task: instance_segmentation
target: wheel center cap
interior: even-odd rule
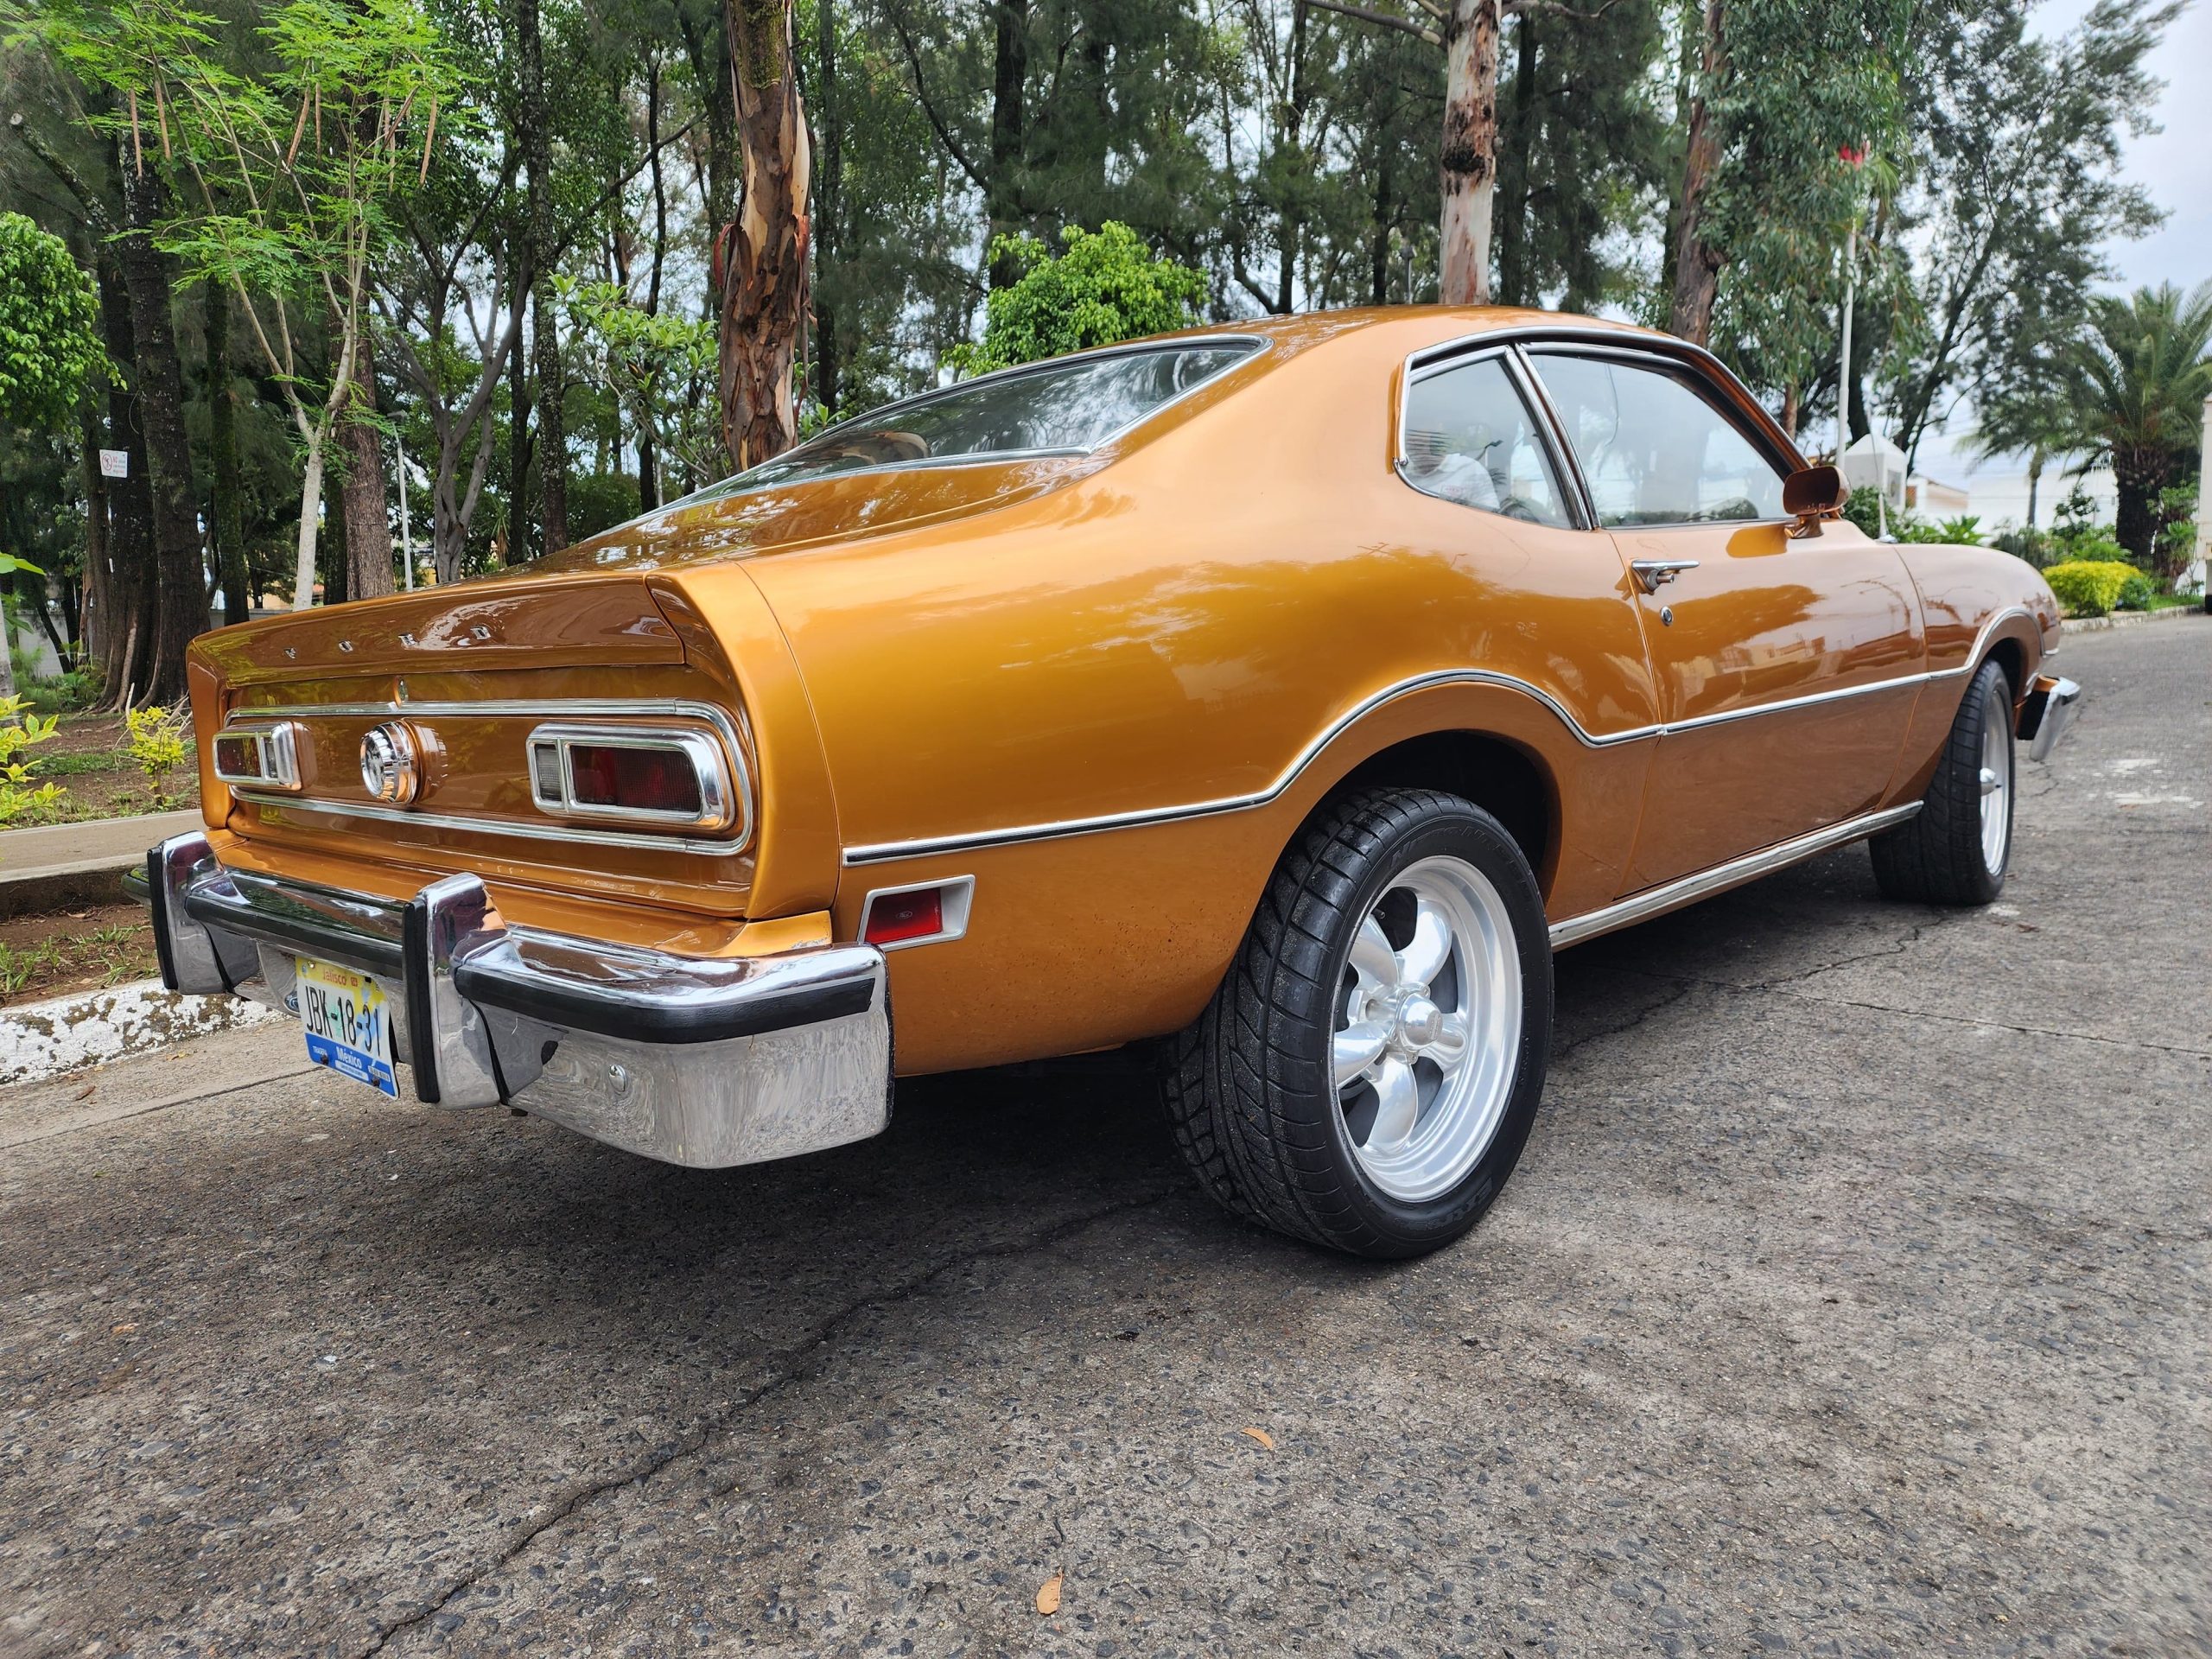
[[[1414,995],[1401,1005],[1398,1016],[1399,1029],[1408,1041],[1418,1045],[1431,1043],[1442,1034],[1443,1012],[1427,996]]]

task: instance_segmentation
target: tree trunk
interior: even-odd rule
[[[508,361],[510,412],[508,433],[509,501],[505,562],[511,566],[527,561],[534,554],[529,524],[530,472],[533,449],[531,429],[532,404],[522,338],[518,333]],[[518,316],[521,310],[525,285],[517,294]]]
[[[526,172],[533,294],[532,340],[537,385],[537,405],[540,551],[550,554],[567,546],[566,497],[567,470],[563,372],[554,283],[556,245],[552,196],[551,138],[537,0],[517,0],[517,31],[522,81],[518,113]]]
[[[1783,405],[1779,422],[1785,435],[1795,442],[1801,414],[1800,389],[1796,381],[1793,379],[1785,383]]]
[[[230,345],[230,293],[222,282],[210,281],[205,286],[207,371],[213,483],[211,519],[218,572],[224,597],[224,620],[226,626],[249,620],[251,600],[245,544],[242,472],[237,430],[237,412]]]
[[[740,471],[766,461],[789,447],[796,435],[791,369],[808,309],[808,198],[810,163],[808,134],[793,60],[792,0],[728,0],[726,16],[736,74],[739,130],[742,149],[743,188],[739,217],[721,236],[721,320],[720,390],[725,448]]]
[[[137,359],[138,400],[147,451],[157,563],[156,626],[141,678],[148,700],[166,704],[185,696],[184,649],[207,626],[207,594],[184,413],[182,375],[171,312],[174,267],[156,251],[149,233],[167,207],[156,174],[139,169],[128,155],[119,157],[126,229],[118,252],[129,296]]]
[[[1388,304],[1392,207],[1389,159],[1387,155],[1378,157],[1376,168],[1370,275],[1371,303],[1378,307]]]
[[[304,612],[312,606],[318,521],[321,501],[323,459],[320,437],[311,437],[308,440],[296,550],[296,576],[293,605],[295,612]]]
[[[104,682],[103,710],[129,707],[135,690],[130,681],[136,638],[151,632],[156,588],[152,500],[137,400],[131,389],[118,385],[109,388],[106,447],[124,451],[126,475],[109,488],[108,565],[95,594]],[[130,298],[110,244],[96,262],[105,345],[112,361],[129,371],[137,356]]]
[[[668,242],[667,201],[660,148],[661,75],[657,57],[648,64],[646,139],[655,213],[652,254],[645,310],[651,315],[658,315]],[[652,426],[641,423],[636,436],[640,512],[652,511],[661,505],[658,460]]]
[[[1496,297],[1500,303],[1519,306],[1531,303],[1529,250],[1532,239],[1527,218],[1531,161],[1536,148],[1538,46],[1535,16],[1524,13],[1516,18],[1512,142],[1497,161],[1497,197],[1494,238],[1497,251],[1498,280]]]
[[[2045,460],[2044,451],[2039,447],[2031,452],[2028,471],[2028,493],[2025,528],[2031,533],[2037,530],[2037,518],[2040,480]]]
[[[1703,346],[1708,341],[1722,256],[1707,239],[1707,199],[1719,158],[1719,136],[1712,118],[1710,93],[1721,71],[1722,0],[1707,0],[1703,14],[1699,74],[1691,99],[1682,181],[1675,217],[1674,277],[1669,329],[1677,336]]]
[[[82,564],[82,594],[73,633],[78,645],[73,666],[80,666],[90,661],[99,643],[94,629],[105,620],[110,563],[109,511],[107,481],[100,472],[99,454],[103,435],[98,417],[87,403],[81,416],[84,485],[87,505],[85,550]]]
[[[995,43],[989,188],[986,206],[989,236],[1014,235],[1024,228],[1022,165],[1026,140],[1026,85],[1029,0],[997,0],[994,7]],[[991,261],[988,281],[994,289],[1010,286],[1021,274],[1019,262],[1010,257]],[[748,0],[730,0],[734,10]]]
[[[345,472],[337,486],[339,516],[344,523],[344,596],[347,601],[387,595],[396,591],[392,542],[380,435],[372,421],[378,408],[372,338],[365,318],[354,349],[351,385],[335,430],[345,457]]]
[[[1446,34],[1446,89],[1440,152],[1442,207],[1440,225],[1441,302],[1447,305],[1489,304],[1492,199],[1496,185],[1497,109],[1500,17],[1498,0],[1455,0]]]
[[[2167,452],[2116,448],[2112,459],[2117,487],[2116,537],[2133,560],[2148,569],[2157,569],[2155,542],[2159,526],[2158,500],[2166,481],[2170,464]]]
[[[816,126],[820,137],[822,166],[816,177],[814,266],[817,273],[835,269],[842,221],[843,170],[842,119],[838,95],[836,14],[832,0],[817,0],[817,64],[816,94]],[[816,399],[824,413],[834,419],[842,397],[841,348],[834,296],[825,296],[818,282],[814,288]]]

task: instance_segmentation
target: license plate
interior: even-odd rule
[[[334,965],[299,958],[296,963],[297,996],[309,1060],[397,1098],[388,1001],[378,984],[369,976]]]

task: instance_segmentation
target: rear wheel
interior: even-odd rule
[[[1421,790],[1352,796],[1312,823],[1278,867],[1232,968],[1205,1014],[1171,1046],[1163,1090],[1179,1147],[1211,1194],[1233,1212],[1294,1236],[1363,1256],[1403,1258],[1434,1249],[1468,1230],[1493,1201],[1526,1142],[1544,1078],[1552,1016],[1551,958],[1540,892],[1522,850],[1495,818],[1459,798]]]
[[[1963,699],[1918,814],[1896,829],[1874,838],[1869,845],[1878,883],[1889,898],[1916,902],[1967,906],[1992,903],[2001,892],[2009,865],[2014,791],[2014,750],[2011,688],[2002,667],[1992,660],[1977,671]]]

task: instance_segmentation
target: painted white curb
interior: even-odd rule
[[[2204,614],[2200,603],[2183,607],[2171,607],[2151,612],[2116,612],[2096,617],[2067,618],[2063,621],[2063,629],[2068,632],[2095,632]]]
[[[36,1082],[128,1053],[141,1052],[202,1035],[262,1023],[278,1017],[273,1010],[236,996],[201,997],[168,992],[154,979],[116,988],[80,993],[38,1003],[0,1008],[0,1087]]]

